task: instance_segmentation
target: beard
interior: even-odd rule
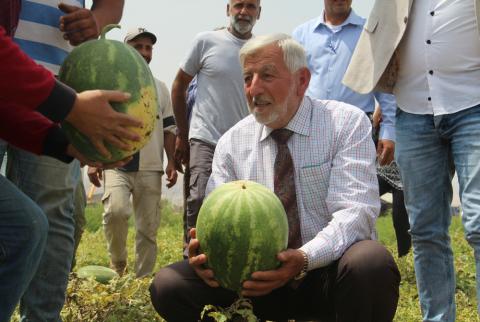
[[[250,111],[253,115],[258,123],[262,124],[266,126],[273,123],[277,121],[282,117],[286,115],[288,110],[288,102],[293,92],[291,89],[288,95],[283,102],[276,104],[272,104],[272,98],[267,95],[258,95],[253,97],[252,102],[249,106]],[[271,111],[258,111],[258,109],[268,109]],[[257,107],[257,104],[261,105],[270,104],[263,107]]]
[[[230,16],[230,23],[233,29],[238,33],[242,35],[244,35],[250,32],[253,28],[256,22],[256,18],[246,18],[250,20],[246,22],[246,19],[239,19],[238,16]]]

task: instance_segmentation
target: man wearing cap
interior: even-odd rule
[[[189,192],[187,202],[186,231],[195,226],[197,216],[204,197],[206,184],[210,175],[213,155],[217,141],[223,133],[249,114],[243,88],[243,79],[242,72],[238,58],[238,53],[243,44],[252,37],[252,29],[260,15],[260,0],[229,0],[226,9],[230,22],[226,29],[203,32],[196,36],[177,74],[172,86],[172,99],[175,117],[178,130],[175,151],[175,157],[177,161],[189,166],[190,170]],[[196,75],[197,81],[197,91],[189,126],[187,118],[186,89]]]
[[[88,172],[90,181],[99,188],[102,177],[104,182],[104,193],[102,200],[104,206],[103,223],[112,268],[122,275],[125,271],[127,263],[127,256],[126,243],[128,231],[128,220],[130,216],[130,197],[132,197],[136,231],[135,254],[135,272],[137,277],[144,277],[149,275],[153,270],[156,260],[157,249],[156,236],[160,221],[161,179],[164,172],[163,167],[163,150],[165,150],[168,159],[165,171],[169,188],[176,184],[177,174],[173,157],[175,144],[175,124],[169,92],[165,84],[155,78],[158,97],[158,104],[157,125],[151,139],[147,145],[133,156],[133,160],[121,168],[109,170],[102,173],[102,169],[89,168]],[[127,33],[124,42],[135,48],[149,64],[151,60],[153,47],[156,42],[156,36],[143,28],[135,28]]]

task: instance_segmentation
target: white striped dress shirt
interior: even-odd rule
[[[338,101],[316,100],[305,97],[296,114],[286,127],[294,132],[288,143],[295,166],[295,182],[301,227],[303,249],[309,258],[309,270],[325,266],[340,258],[347,248],[357,241],[374,238],[375,234],[375,224],[380,208],[379,196],[375,165],[375,150],[371,136],[371,123],[362,111],[355,107]],[[255,181],[264,185],[273,191],[273,174],[274,162],[277,151],[276,143],[269,135],[272,129],[260,124],[250,115],[238,123],[223,135],[216,146],[212,167],[212,173],[207,186],[207,193],[223,183],[242,179]]]

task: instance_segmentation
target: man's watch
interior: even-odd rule
[[[304,278],[307,274],[309,263],[308,257],[306,253],[303,250],[299,249],[297,250],[300,251],[303,257],[304,261],[302,269],[294,278],[294,280],[300,280]]]

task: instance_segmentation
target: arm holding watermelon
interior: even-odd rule
[[[56,80],[48,70],[37,64],[21,51],[5,33],[4,29],[0,26],[0,76],[0,86],[1,90],[0,109],[3,116],[0,135],[12,144],[31,152],[51,156],[66,162],[72,161],[67,155],[80,158],[83,163],[103,167],[99,162],[93,163],[86,159],[70,146],[68,140],[56,123],[66,119],[83,130],[93,141],[97,141],[97,146],[103,146],[103,139],[114,144],[126,145],[120,140],[129,138],[135,140],[137,135],[127,130],[126,126],[139,126],[142,122],[114,111],[108,102],[126,100],[129,96],[122,92],[88,91],[78,94],[67,86]],[[107,127],[104,123],[110,123]]]

